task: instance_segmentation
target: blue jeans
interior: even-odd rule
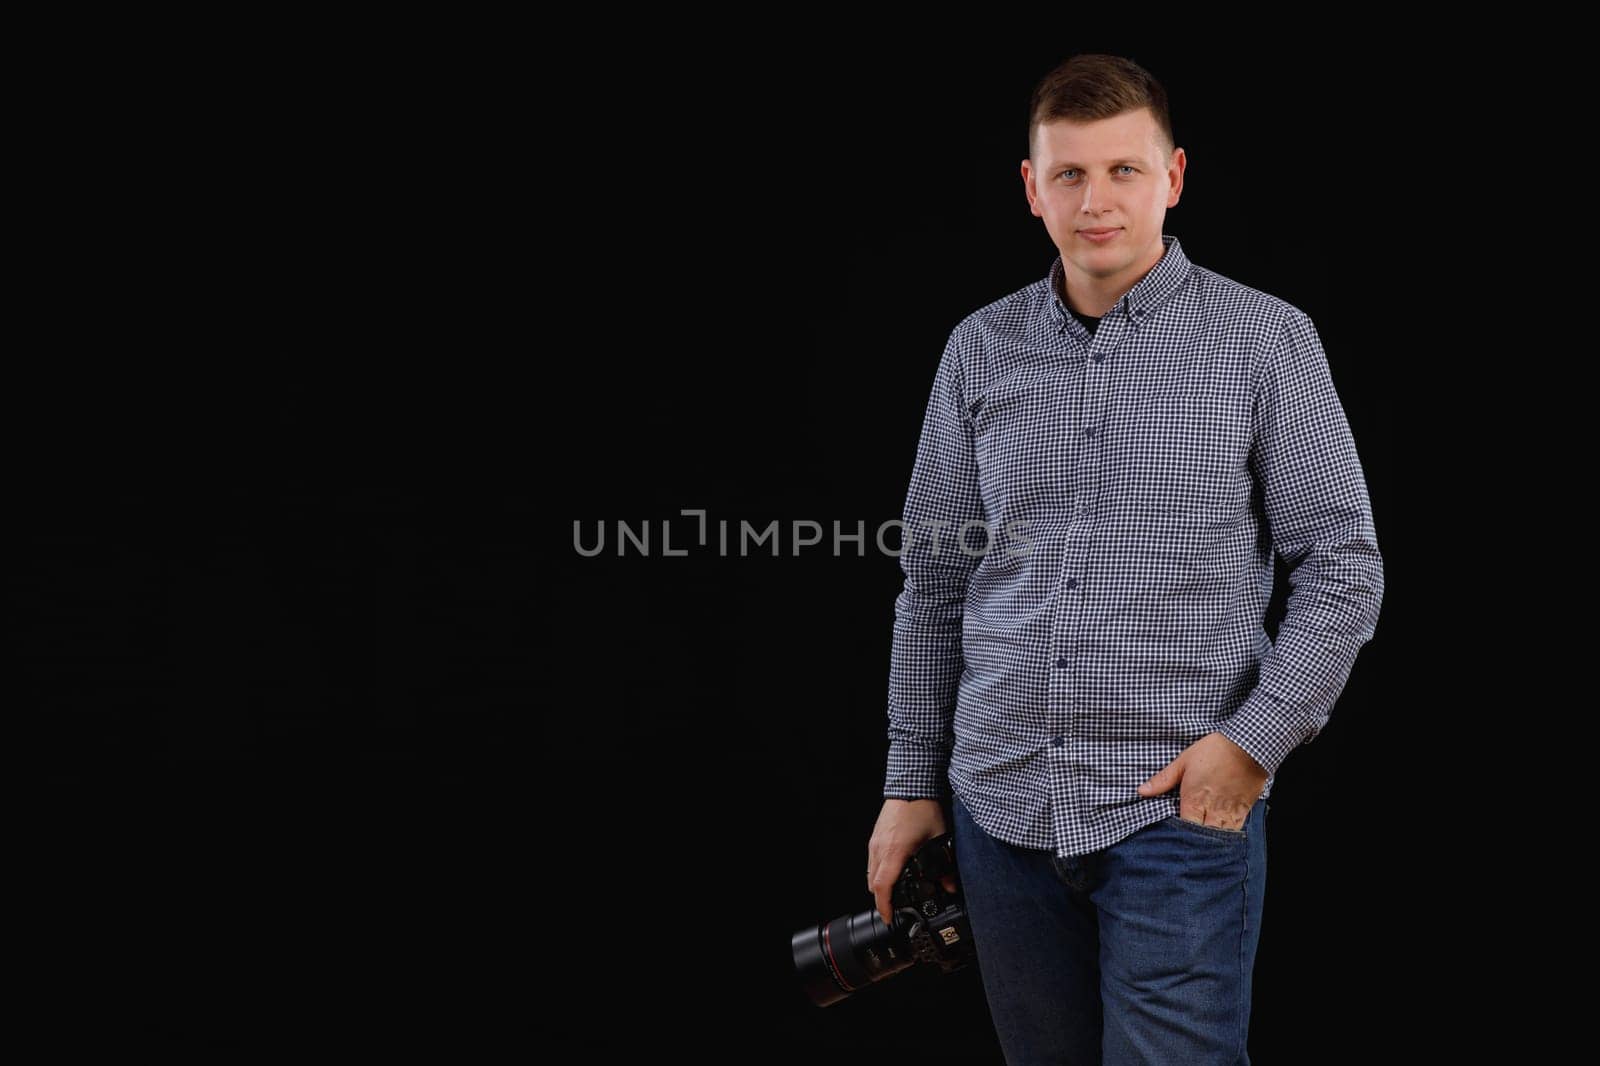
[[[1133,1064],[1200,1066],[1248,1066],[1247,1042],[1253,969],[1263,910],[1266,867],[1265,800],[1255,802],[1241,831],[1205,826],[1170,815],[1099,851],[1068,858],[999,841],[977,826],[958,796],[952,798],[953,833],[959,879],[977,951],[978,967],[999,1041],[1009,1066],[1127,1066]]]

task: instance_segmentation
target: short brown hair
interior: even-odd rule
[[[1082,122],[1095,121],[1143,108],[1151,110],[1169,163],[1175,146],[1165,89],[1155,77],[1137,63],[1124,57],[1094,53],[1073,55],[1048,73],[1037,84],[1031,97],[1027,133],[1029,158],[1033,155],[1035,135],[1040,124],[1059,119]]]

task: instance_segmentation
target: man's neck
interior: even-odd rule
[[[1118,300],[1138,284],[1160,260],[1166,251],[1165,240],[1158,242],[1160,250],[1153,260],[1130,280],[1106,282],[1096,286],[1095,279],[1084,279],[1081,285],[1089,291],[1083,292],[1075,288],[1070,292],[1061,292],[1062,301],[1074,312],[1085,317],[1100,318],[1115,306]],[[1064,291],[1067,287],[1067,273],[1063,272],[1061,285]]]
[[[1098,298],[1088,300],[1081,298],[1076,299],[1064,292],[1061,299],[1077,316],[1097,319],[1103,316],[1111,307],[1115,306],[1116,300],[1120,298],[1120,293],[1113,296],[1107,301],[1102,304]],[[1063,278],[1063,288],[1065,283]]]

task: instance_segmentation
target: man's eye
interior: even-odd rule
[[[1058,177],[1066,178],[1077,173],[1075,169],[1069,169],[1058,174]],[[1137,173],[1136,168],[1130,165],[1119,165],[1118,169]]]

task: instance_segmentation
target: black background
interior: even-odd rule
[[[54,96],[72,120],[40,124],[36,168],[53,197],[34,220],[50,229],[20,294],[46,324],[14,376],[7,422],[26,544],[9,578],[19,610],[15,678],[35,786],[20,813],[40,894],[27,919],[48,946],[32,988],[61,1041],[360,1048],[671,1049],[698,1061],[1000,1060],[976,974],[907,973],[824,1011],[803,1001],[788,963],[793,931],[870,905],[860,871],[881,798],[888,654],[899,568],[870,537],[900,510],[937,353],[960,317],[1043,276],[1055,251],[1022,195],[1026,102],[1035,79],[1074,50],[1130,54],[1164,81],[1190,169],[1166,226],[1196,263],[1293,302],[1316,322],[1364,464],[1391,585],[1380,622],[1322,736],[1287,761],[1272,797],[1271,872],[1256,978],[1253,1062],[1341,1062],[1404,1012],[1429,904],[1412,878],[1430,859],[1399,850],[1384,798],[1407,769],[1404,644],[1409,561],[1394,447],[1397,329],[1388,312],[1416,289],[1373,230],[1388,208],[1358,177],[1401,155],[1408,122],[1388,101],[1415,58],[1368,49],[1359,80],[1342,52],[1020,33],[1021,26],[914,45],[887,35],[777,33],[734,49],[688,34],[645,46],[546,39],[528,53],[467,34],[309,34],[278,50],[224,44]],[[718,552],[718,522],[781,523],[780,557]],[[791,521],[867,527],[865,554],[792,546]],[[650,554],[615,555],[617,522],[650,527]],[[574,550],[574,528],[608,527],[608,553],[588,559]],[[698,548],[693,508],[706,509],[714,537]],[[686,557],[662,554],[662,522]]]

